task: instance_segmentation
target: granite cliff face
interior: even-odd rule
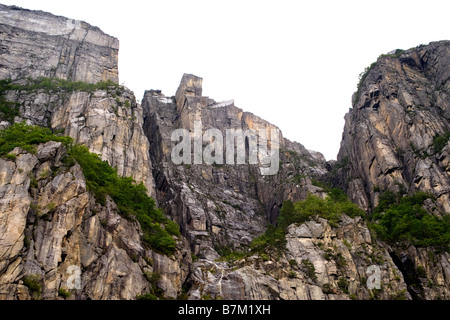
[[[280,170],[275,176],[262,176],[256,165],[175,165],[171,159],[171,152],[178,141],[172,141],[171,136],[173,130],[183,128],[193,132],[195,121],[201,121],[204,129],[219,128],[225,137],[227,129],[239,129],[275,128],[271,124],[234,106],[233,101],[217,102],[201,95],[202,79],[191,75],[184,75],[175,97],[166,97],[159,91],[147,91],[143,99],[144,127],[152,146],[151,151],[158,201],[168,214],[179,223],[193,255],[198,259],[190,265],[190,272],[185,282],[189,299],[215,298],[234,299],[383,299],[406,298],[424,298],[431,299],[448,297],[448,254],[438,255],[434,264],[430,263],[426,250],[410,247],[407,261],[416,266],[428,265],[429,280],[435,284],[434,290],[428,288],[419,296],[410,294],[408,285],[400,268],[404,268],[390,246],[376,239],[364,220],[359,217],[353,218],[344,215],[336,227],[321,217],[302,225],[291,225],[286,232],[287,251],[276,257],[269,257],[258,254],[230,261],[221,257],[231,250],[246,250],[251,241],[266,229],[269,221],[274,223],[284,200],[298,201],[312,194],[324,199],[326,192],[317,180],[327,181],[332,176],[323,157],[307,150],[299,144],[280,137]],[[368,290],[366,283],[373,265],[379,265],[382,291]],[[309,271],[304,265],[310,263]]]
[[[0,159],[0,299],[57,299],[60,295],[61,290],[70,290],[72,299],[135,299],[137,295],[147,292],[151,286],[144,273],[157,273],[163,276],[160,285],[164,287],[167,296],[176,296],[180,280],[186,272],[178,262],[182,260],[180,252],[172,258],[153,252],[144,246],[141,240],[141,228],[137,222],[128,220],[120,216],[116,205],[110,198],[101,206],[87,189],[85,178],[79,165],[68,166],[60,162],[68,150],[61,143],[51,142],[39,145],[35,156],[17,147],[12,153],[17,156],[15,161]],[[30,278],[41,284],[39,289],[25,285]]]
[[[57,16],[41,11],[33,11],[15,7],[11,7],[0,4],[0,52],[2,59],[0,66],[0,78],[22,79],[29,77],[35,78],[40,76],[49,77],[54,77],[76,81],[96,82],[110,80],[118,83],[118,58],[119,40],[105,34],[99,29],[84,22]]]
[[[25,120],[29,123],[63,131],[77,142],[87,145],[92,152],[99,154],[113,166],[117,168],[120,175],[131,176],[137,181],[142,181],[152,195],[154,182],[151,173],[152,166],[149,156],[149,143],[142,130],[142,108],[137,104],[133,92],[121,86],[106,86],[101,90],[95,88],[88,90],[69,90],[49,81],[47,86],[33,87],[35,81],[42,78],[49,79],[57,78],[75,82],[80,81],[93,84],[102,81],[118,82],[118,40],[105,34],[99,29],[82,22],[69,19],[38,11],[32,11],[0,5],[0,42],[2,49],[1,53],[0,79],[10,79],[22,86],[3,92],[4,98],[18,108],[18,116],[11,120],[18,122]],[[8,121],[1,121],[0,127],[8,125]]]
[[[243,244],[249,244],[251,240],[266,229],[267,219],[275,221],[283,201],[287,199],[298,200],[306,198],[308,192],[321,195],[323,190],[311,184],[311,177],[325,175],[324,162],[318,162],[302,145],[288,141],[280,135],[280,147],[284,152],[281,156],[282,166],[277,176],[261,176],[258,165],[231,165],[225,164],[203,165],[175,165],[171,158],[171,152],[177,143],[171,140],[172,132],[177,129],[185,129],[193,133],[195,121],[201,121],[203,129],[218,128],[225,139],[227,129],[255,130],[260,129],[268,130],[277,128],[263,119],[243,111],[235,106],[233,100],[219,103],[202,95],[201,78],[185,74],[175,97],[165,97],[160,91],[147,91],[142,102],[145,116],[144,129],[152,146],[151,151],[158,200],[169,215],[181,225],[184,235],[189,239],[194,253],[200,257],[214,259],[219,257],[214,247],[222,247],[238,248]],[[294,177],[302,173],[304,178],[293,181]],[[314,163],[314,167],[308,164]]]
[[[21,121],[49,128],[55,133],[71,137],[117,169],[118,175],[142,182],[168,217],[178,223],[182,235],[176,237],[176,253],[165,255],[152,250],[143,240],[143,228],[136,219],[125,218],[111,197],[101,204],[88,187],[81,165],[62,161],[69,150],[58,141],[39,144],[34,154],[18,147],[0,161],[0,299],[135,299],[149,292],[165,298],[209,299],[450,299],[450,266],[448,252],[435,253],[429,248],[387,244],[376,237],[366,216],[341,215],[332,221],[315,214],[307,221],[290,224],[281,235],[286,247],[275,254],[252,251],[252,241],[276,224],[284,201],[302,201],[312,195],[325,200],[332,184],[345,189],[349,197],[369,214],[378,203],[381,192],[388,189],[410,193],[420,190],[434,194],[437,200],[426,203],[427,209],[437,216],[448,214],[449,177],[448,173],[449,145],[441,139],[450,130],[448,105],[449,43],[440,42],[383,57],[364,77],[354,101],[354,107],[347,116],[338,162],[327,163],[323,156],[285,138],[276,126],[235,106],[233,101],[218,102],[202,95],[202,78],[185,73],[175,96],[166,96],[159,90],[146,91],[141,105],[136,102],[133,92],[119,85],[117,68],[118,40],[87,24],[45,13],[0,5],[0,77],[2,81],[0,120],[1,130]],[[279,133],[279,169],[275,175],[261,175],[261,164],[205,164],[175,163],[171,152],[180,141],[171,137],[175,130],[185,130],[192,139],[199,121],[202,134],[211,129],[226,138],[228,130],[252,130],[270,148],[276,145],[271,129]],[[200,140],[202,151],[212,142],[211,136]],[[227,148],[225,141],[213,154],[223,149],[224,161]],[[380,282],[377,288],[372,287],[375,272]],[[251,140],[243,139],[248,154]],[[73,287],[74,275],[79,282]]]
[[[379,203],[380,196],[387,190],[400,194],[413,194],[419,191],[429,193],[436,201],[428,199],[424,206],[429,213],[439,217],[448,215],[450,211],[450,145],[449,140],[450,120],[450,41],[439,41],[405,51],[399,50],[380,57],[366,72],[353,99],[353,107],[345,117],[345,126],[338,159],[339,166],[335,179],[346,188],[349,195],[360,207],[371,212]],[[429,250],[396,243],[391,252],[400,268],[413,270],[419,266],[426,266],[430,270],[442,270],[444,275],[448,273],[448,267],[436,265],[435,261],[441,261],[448,266],[448,254],[444,253],[435,257]],[[429,293],[433,291],[429,283],[423,282],[418,290],[410,289],[417,297],[430,298]],[[448,297],[448,274],[444,282]]]
[[[152,196],[154,188],[154,184],[151,170],[152,166],[149,154],[149,143],[142,129],[143,118],[141,105],[137,104],[133,93],[128,89],[121,87],[112,87],[106,90],[68,92],[57,87],[53,90],[44,89],[28,90],[24,87],[23,89],[6,91],[5,96],[8,101],[18,104],[19,116],[15,117],[16,122],[25,121],[30,124],[48,127],[72,137],[75,142],[84,144],[90,148],[91,152],[102,155],[102,158],[118,169],[119,176],[131,176],[137,181],[142,181]],[[7,126],[8,122],[3,121],[0,125]]]
[[[449,144],[446,135],[450,130],[450,101],[449,97],[450,81],[450,41],[441,41],[394,54],[382,56],[366,75],[354,97],[353,109],[344,117],[346,121],[338,160],[346,159],[348,166],[348,189],[351,196],[363,209],[374,208],[378,203],[377,197],[380,190],[388,190],[399,191],[402,187],[408,192],[419,190],[429,192],[436,196],[441,210],[448,214],[450,210]],[[435,142],[439,136],[446,140],[440,146]]]

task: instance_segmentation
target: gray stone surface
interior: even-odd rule
[[[43,76],[95,83],[99,81],[111,80],[118,83],[118,57],[119,41],[115,38],[107,35],[99,29],[84,22],[53,15],[47,12],[26,10],[12,6],[7,6],[0,4],[0,55],[2,62],[0,66],[0,78],[23,79],[30,77],[35,78]]]
[[[355,100],[353,107],[345,117],[346,122],[338,160],[348,159],[349,164],[345,179],[352,180],[348,186],[348,191],[355,202],[365,209],[376,206],[377,190],[388,190],[399,191],[400,187],[412,192],[419,190],[429,192],[436,196],[441,210],[450,214],[450,173],[448,165],[450,156],[448,144],[441,152],[436,153],[433,147],[434,136],[450,131],[450,99],[449,95],[450,85],[450,41],[440,41],[408,50],[398,57],[385,56],[378,61],[376,65],[368,74],[361,86],[359,99]]]

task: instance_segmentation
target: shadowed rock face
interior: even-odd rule
[[[325,179],[331,174],[325,168],[323,157],[308,151],[301,145],[282,138],[280,142],[280,171],[274,176],[260,176],[258,167],[253,165],[174,165],[170,153],[179,141],[171,141],[171,134],[177,129],[193,130],[195,121],[201,121],[204,129],[216,128],[225,134],[226,129],[275,128],[272,124],[236,107],[233,101],[217,102],[201,95],[202,79],[191,75],[183,75],[176,97],[166,97],[159,91],[147,91],[142,102],[145,117],[144,129],[149,139],[158,201],[165,209],[166,213],[178,222],[193,254],[200,259],[190,264],[190,271],[185,283],[189,299],[215,298],[236,299],[347,299],[351,296],[360,299],[389,299],[395,297],[410,299],[409,287],[390,255],[392,249],[372,237],[365,222],[359,218],[354,219],[344,216],[339,224],[333,227],[324,219],[315,220],[299,226],[291,225],[286,235],[287,251],[276,257],[262,257],[258,255],[235,261],[222,261],[218,258],[228,249],[244,249],[255,236],[265,231],[268,221],[275,222],[283,200],[289,199],[295,201],[305,199],[309,193],[325,198],[325,191],[312,183],[312,178]],[[420,250],[414,249],[416,265],[430,265],[428,272],[432,280],[443,284],[433,290],[427,289],[415,297],[426,298],[445,297],[449,294],[445,278],[449,266],[445,254],[438,257],[443,261],[433,266]],[[375,292],[368,289],[365,281],[372,274],[366,270],[373,265],[379,265],[381,281],[384,290]],[[304,267],[308,262],[315,271],[315,277]]]
[[[397,56],[385,56],[379,59],[360,86],[359,95],[355,94],[353,108],[345,117],[346,121],[338,160],[346,159],[349,165],[346,175],[348,181],[348,193],[363,209],[377,206],[378,191],[387,190],[398,191],[402,188],[411,193],[419,190],[432,193],[437,198],[441,210],[450,214],[450,145],[448,141],[438,151],[433,144],[434,138],[439,135],[443,136],[450,131],[450,41],[441,41],[409,50]]]
[[[0,4],[0,52],[2,59],[0,65],[0,78],[22,79],[29,77],[36,78],[42,76],[94,83],[101,81],[111,80],[118,83],[118,57],[119,41],[115,38],[107,35],[99,29],[84,22],[53,15],[42,11],[32,11]]]
[[[287,199],[298,200],[306,198],[308,193],[323,195],[322,189],[312,185],[310,177],[325,175],[324,163],[318,161],[300,144],[291,142],[280,135],[280,160],[282,164],[278,173],[273,176],[262,176],[258,165],[244,165],[230,165],[225,162],[226,142],[223,146],[224,164],[189,164],[175,165],[171,158],[171,153],[177,142],[171,141],[171,135],[177,129],[184,129],[193,132],[195,121],[201,121],[204,131],[213,128],[219,130],[225,139],[227,129],[255,130],[260,129],[269,130],[278,128],[264,120],[235,106],[233,101],[218,103],[207,97],[201,96],[201,87],[202,79],[191,75],[183,75],[176,97],[167,97],[158,91],[147,91],[142,102],[145,117],[144,128],[151,145],[150,152],[154,166],[153,172],[155,179],[158,201],[170,216],[176,219],[183,228],[183,233],[188,239],[195,254],[203,258],[214,259],[219,257],[218,252],[222,247],[237,248],[249,244],[254,237],[264,232],[268,220],[275,222],[283,201]],[[304,177],[294,182],[295,174],[303,173]]]
[[[439,41],[402,52],[398,51],[394,54],[382,56],[366,75],[353,99],[353,108],[345,117],[345,125],[335,178],[340,185],[345,187],[352,200],[369,212],[378,205],[380,193],[386,190],[411,194],[422,191],[432,194],[436,199],[436,203],[426,202],[424,207],[429,213],[439,216],[450,214],[450,145],[447,135],[450,129],[450,41]],[[395,262],[402,272],[411,295],[415,299],[433,299],[437,296],[448,296],[449,253],[435,254],[425,248],[405,247],[398,244],[389,249]],[[419,279],[416,269],[420,266],[426,270],[428,282]],[[445,293],[438,293],[432,283],[441,283]]]

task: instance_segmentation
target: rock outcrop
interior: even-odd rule
[[[175,165],[171,157],[171,153],[177,142],[172,141],[172,133],[179,128],[189,131],[193,138],[196,120],[201,122],[201,136],[207,129],[217,129],[225,141],[227,135],[226,129],[234,129],[251,130],[256,133],[259,128],[267,131],[278,128],[253,114],[245,112],[235,106],[233,101],[218,103],[207,97],[201,96],[201,78],[185,74],[182,79],[176,97],[166,97],[159,91],[147,91],[142,102],[145,117],[144,128],[152,147],[150,151],[154,168],[153,172],[155,179],[158,201],[170,217],[179,223],[185,236],[190,243],[193,253],[201,258],[216,259],[223,248],[236,249],[248,244],[255,236],[264,232],[268,220],[275,222],[283,201],[287,199],[296,200],[304,199],[310,193],[324,196],[322,189],[312,184],[311,177],[323,175],[327,172],[323,163],[316,162],[315,158],[300,144],[291,142],[280,135],[280,161],[282,165],[275,176],[262,176],[258,165],[249,164],[233,165],[226,163],[226,142],[223,142],[223,157],[222,164],[187,164]],[[209,144],[203,141],[202,148]]]
[[[257,255],[241,260],[229,262],[200,261],[193,264],[191,299],[199,299],[203,297],[231,299],[284,300],[321,300],[380,299],[409,298],[402,275],[390,258],[388,250],[373,240],[367,227],[360,217],[352,219],[345,215],[337,228],[332,228],[326,220],[320,218],[301,225],[291,225],[286,233],[287,249],[280,257],[261,257]],[[368,289],[367,283],[371,283],[374,272],[380,274],[380,284],[378,288]]]
[[[29,77],[36,78],[41,76],[46,77],[54,77],[76,81],[83,81],[93,83],[110,80],[118,83],[118,57],[119,41],[115,38],[107,35],[98,28],[84,22],[53,15],[45,12],[27,10],[13,6],[7,6],[0,4],[0,54],[2,58],[0,65],[0,78],[23,79]]]
[[[257,166],[249,164],[239,166],[224,164],[173,164],[171,152],[179,140],[172,141],[171,134],[177,129],[187,129],[194,137],[195,121],[201,121],[203,129],[217,128],[225,137],[227,129],[238,129],[276,128],[269,123],[234,106],[233,101],[217,102],[201,95],[202,80],[192,75],[183,75],[176,97],[166,97],[159,91],[147,91],[143,100],[145,120],[144,127],[152,146],[151,153],[158,200],[169,216],[178,222],[195,258],[185,284],[188,299],[375,299],[448,298],[448,256],[444,254],[435,255],[434,261],[429,260],[422,249],[410,248],[416,253],[414,257],[397,257],[398,251],[375,239],[361,218],[352,219],[344,215],[337,227],[321,219],[301,225],[291,225],[286,235],[287,251],[277,258],[258,255],[230,261],[222,257],[234,250],[246,250],[252,239],[266,229],[268,221],[275,222],[283,200],[301,201],[311,194],[324,198],[326,193],[317,180],[327,180],[330,173],[321,157],[304,149],[300,144],[291,142],[280,135],[280,170],[274,176],[261,176]],[[415,274],[417,266],[429,265],[427,273],[428,282],[433,284],[433,289],[420,279],[411,282],[403,264],[397,262],[415,259],[411,269]],[[380,286],[374,289],[369,289],[366,282],[374,270],[379,270]],[[412,284],[420,285],[421,290],[418,294],[411,289]]]
[[[100,29],[81,22],[39,11],[33,11],[0,5],[0,37],[2,65],[0,67],[0,79],[12,79],[17,88],[3,92],[5,100],[14,105],[18,105],[18,116],[13,120],[17,123],[24,120],[28,123],[52,128],[72,137],[75,142],[87,145],[92,153],[101,154],[103,159],[118,169],[119,176],[131,176],[138,182],[143,182],[149,191],[149,195],[153,195],[154,186],[148,141],[142,129],[143,119],[141,106],[137,103],[133,92],[121,86],[113,85],[103,90],[70,90],[58,87],[51,79],[65,79],[71,82],[93,83],[109,80],[118,83],[118,40],[103,33]],[[46,77],[50,86],[36,89],[33,85],[39,77]],[[0,121],[0,128],[8,125],[7,121]]]
[[[152,285],[144,275],[148,273],[157,273],[162,275],[160,283],[168,297],[176,297],[177,291],[172,285],[181,286],[180,281],[187,272],[180,252],[171,258],[151,251],[142,245],[140,225],[135,221],[127,220],[121,217],[115,203],[110,199],[103,206],[97,203],[92,194],[87,191],[85,178],[79,164],[69,167],[60,162],[67,150],[61,143],[50,142],[39,145],[37,154],[34,155],[17,148],[12,152],[16,157],[15,161],[0,159],[0,299],[62,299],[61,292],[71,292],[70,299],[135,299],[137,295],[145,294]],[[30,285],[30,279],[34,279],[35,285]]]
[[[449,168],[450,146],[447,135],[450,130],[450,80],[450,41],[441,41],[394,54],[381,56],[364,77],[358,91],[354,96],[354,106],[345,117],[346,121],[338,160],[348,164],[348,171],[346,175],[348,181],[348,193],[362,208],[369,209],[376,206],[379,192],[385,190],[399,191],[403,188],[408,192],[419,190],[432,193],[437,199],[443,212],[450,213],[450,172]],[[439,136],[447,140],[440,146],[434,143]]]
[[[426,202],[424,208],[431,214],[441,217],[450,214],[450,169],[449,165],[450,153],[450,81],[450,41],[439,41],[405,51],[399,50],[382,56],[367,71],[353,97],[353,107],[345,117],[345,126],[338,159],[338,164],[334,166],[335,178],[346,188],[350,198],[370,213],[379,203],[379,197],[386,189],[398,194],[413,194],[419,191],[427,192],[437,200]],[[398,244],[391,249],[390,253],[404,274],[413,298],[434,299],[440,295],[435,292],[435,283],[441,283],[445,288],[443,296],[448,297],[448,268],[449,258],[448,253],[436,254],[430,249]],[[426,272],[417,273],[417,268],[425,268]],[[422,278],[434,279],[427,282],[420,280],[420,273]],[[437,269],[440,276],[434,277]]]
[[[118,174],[125,177],[131,176],[138,182],[143,182],[149,191],[149,195],[153,195],[154,187],[152,172],[152,165],[149,153],[149,143],[142,128],[143,121],[142,108],[136,101],[133,93],[126,88],[113,86],[106,90],[70,92],[58,89],[54,91],[45,89],[35,90],[17,90],[7,91],[5,95],[8,101],[19,104],[19,116],[15,118],[16,122],[25,121],[30,124],[44,126],[72,137],[76,143],[80,143],[88,146],[91,152],[101,155],[103,160],[107,161],[118,170]]]

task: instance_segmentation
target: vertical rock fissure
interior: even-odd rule
[[[407,286],[407,289],[411,296],[413,300],[424,300],[423,293],[423,288],[418,277],[414,263],[409,257],[405,255],[400,258],[395,251],[390,251],[389,254],[391,256],[392,260],[402,274],[404,279]]]

